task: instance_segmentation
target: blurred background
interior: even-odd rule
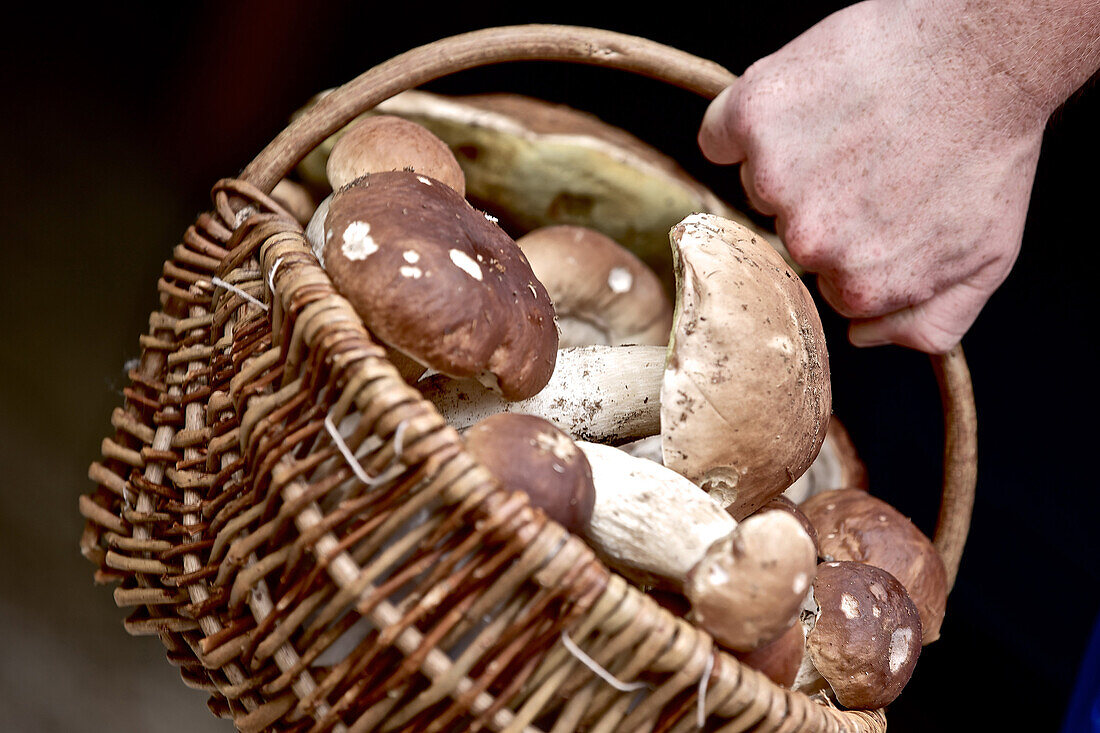
[[[125,361],[137,356],[138,337],[156,303],[155,283],[163,261],[196,215],[209,207],[209,189],[217,179],[237,174],[313,93],[342,83],[391,56],[445,36],[488,26],[540,22],[596,26],[649,37],[741,71],[845,3],[683,4],[655,13],[580,7],[494,9],[470,2],[443,12],[408,6],[379,16],[378,4],[329,0],[292,3],[247,1],[226,3],[86,4],[61,11],[44,3],[9,28],[3,49],[3,255],[0,282],[4,342],[0,356],[0,731],[104,731],[231,731],[205,709],[205,694],[184,687],[157,639],[128,637],[109,589],[92,584],[92,567],[79,555],[77,497],[92,488],[85,474],[109,428],[109,412],[122,401]],[[924,650],[913,681],[888,714],[890,730],[1058,730],[1100,601],[1096,492],[1091,456],[1096,456],[1096,308],[1090,285],[1098,241],[1093,224],[1099,93],[1094,87],[1070,101],[1048,128],[1019,263],[963,342],[975,384],[981,439],[978,494],[970,539],[939,641]],[[941,412],[928,358],[893,347],[857,351],[846,344],[843,322],[823,307],[833,366],[834,405],[868,465],[873,489],[932,533],[940,482]],[[659,147],[730,202],[742,200],[736,170],[708,165],[693,143],[706,101],[649,80],[583,67],[528,63],[462,73],[427,87],[442,92],[517,91],[585,109]]]

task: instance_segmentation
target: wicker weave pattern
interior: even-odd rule
[[[886,727],[882,714],[839,711],[782,689],[713,646],[709,636],[669,613],[599,563],[585,544],[529,506],[523,494],[505,492],[463,451],[460,437],[398,374],[320,268],[293,220],[262,192],[241,181],[223,181],[214,189],[215,213],[203,215],[185,235],[157,284],[163,300],[141,342],[143,360],[112,419],[117,434],[103,442],[103,459],[88,472],[99,489],[80,500],[87,525],[81,545],[103,581],[118,580],[115,602],[135,609],[125,624],[131,634],[158,634],[187,684],[210,691],[210,708],[243,730],[443,730],[694,730],[704,675],[707,730],[810,731],[880,731]],[[646,683],[641,691],[620,692],[591,671],[561,643],[564,633],[616,679]],[[325,667],[313,663],[352,627],[363,632]],[[326,419],[372,479],[360,481],[326,426]]]

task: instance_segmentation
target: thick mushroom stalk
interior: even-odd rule
[[[738,523],[703,491],[682,476],[653,462],[633,457],[615,447],[584,441],[577,441],[591,466],[596,499],[590,524],[581,532],[587,542],[610,566],[638,583],[681,591],[683,581],[711,545],[733,532]]]
[[[455,380],[439,374],[423,380],[419,385],[422,393],[451,425],[462,430],[491,415],[504,412],[525,413],[540,416],[575,438],[594,442],[617,444],[654,434],[660,430],[660,386],[667,350],[660,346],[589,346],[558,349],[554,371],[546,385],[538,394],[523,400],[509,401],[475,380]]]

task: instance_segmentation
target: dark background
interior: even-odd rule
[[[203,694],[184,688],[156,639],[127,636],[108,589],[92,586],[92,567],[79,556],[77,496],[91,488],[85,475],[122,395],[124,361],[137,356],[137,339],[156,303],[155,284],[161,264],[195,215],[209,206],[208,190],[217,179],[238,173],[312,93],[335,86],[395,54],[448,35],[489,26],[541,22],[596,26],[649,37],[741,71],[844,3],[681,5],[653,12],[596,9],[498,10],[469,4],[441,14],[413,6],[379,17],[376,2],[244,2],[55,9],[45,4],[9,27],[3,50],[3,260],[0,266],[0,313],[4,313],[0,361],[0,729],[16,731],[230,731],[206,711]],[[1098,97],[1094,88],[1069,102],[1048,127],[1020,260],[963,342],[974,380],[980,425],[979,486],[971,536],[939,641],[924,650],[915,676],[888,716],[891,730],[1057,730],[1100,600],[1094,471],[1096,391],[1094,271]],[[873,489],[932,533],[937,508],[942,434],[937,391],[926,357],[894,347],[858,351],[845,344],[843,322],[823,308],[832,357],[835,407],[868,463]],[[528,63],[468,72],[428,87],[443,92],[518,91],[586,109],[660,147],[729,201],[741,200],[735,170],[707,165],[693,143],[706,101],[649,80],[587,67]]]

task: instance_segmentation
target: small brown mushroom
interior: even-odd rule
[[[547,515],[571,531],[578,532],[590,523],[595,497],[591,468],[585,455],[566,434],[544,419],[532,415],[501,413],[478,422],[463,434],[467,449],[507,489],[525,491],[533,505],[544,510]]]
[[[324,227],[325,267],[338,290],[350,301],[367,326],[380,340],[431,369],[458,378],[476,378],[509,400],[523,399],[539,392],[552,375],[558,346],[551,301],[511,238],[448,186],[419,173],[396,171],[371,174],[340,190],[332,197]]]
[[[691,569],[684,584],[684,592],[692,606],[691,616],[721,644],[735,651],[750,651],[776,639],[797,622],[804,597],[815,575],[817,559],[813,542],[800,523],[792,514],[782,511],[768,511],[755,514],[741,521],[731,534],[709,546],[704,556]]]
[[[414,122],[393,115],[373,115],[359,119],[347,127],[333,146],[326,165],[328,180],[334,192],[369,173],[400,170],[416,172],[448,185],[461,195],[465,196],[465,177],[450,148],[428,129]]]
[[[947,576],[942,558],[929,538],[906,517],[888,503],[857,488],[821,492],[799,506],[817,530],[822,557],[831,560],[863,562],[885,570],[900,581],[920,612],[924,645],[937,639],[945,612],[947,593]]]
[[[546,288],[554,305],[560,332],[559,348],[597,344],[613,345],[636,344],[664,345],[668,343],[672,320],[672,304],[656,274],[635,255],[604,234],[589,228],[570,225],[541,227],[515,240],[530,262],[533,271]]]
[[[911,677],[921,650],[921,625],[919,613],[900,582],[884,570],[859,562],[829,562],[820,565],[813,586],[813,598],[818,611],[806,620],[812,626],[807,635],[807,654],[813,668],[829,685],[842,705],[858,709],[881,708],[896,699]]]

